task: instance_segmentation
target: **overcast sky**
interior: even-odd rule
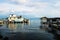
[[[3,15],[1,16],[8,15],[13,12],[14,14],[21,15],[26,15],[28,17],[40,17],[44,16],[51,17],[60,17],[60,0],[0,0],[0,16]]]

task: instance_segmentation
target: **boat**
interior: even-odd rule
[[[24,18],[21,16],[17,16],[13,14],[12,14],[10,15],[9,15],[8,19],[8,23],[29,23],[29,20],[25,18]]]

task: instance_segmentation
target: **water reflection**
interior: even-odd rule
[[[7,28],[11,31],[15,32],[19,32],[23,30],[25,30],[25,25],[26,27],[30,25],[29,24],[21,23],[11,23],[9,24],[8,24]]]
[[[44,27],[42,28],[42,30],[40,29],[40,21],[36,20],[35,21],[33,20],[31,21],[31,23],[28,24],[25,24],[25,23],[10,23],[10,24],[5,24],[2,26],[2,28],[5,28],[1,30],[0,28],[0,31],[1,33],[5,38],[7,35],[8,37],[12,37],[10,39],[13,38],[12,40],[16,39],[15,40],[18,40],[19,38],[22,38],[22,39],[32,39],[33,40],[34,39],[34,40],[37,40],[40,39],[41,40],[40,38],[44,39],[45,40],[47,39],[47,40],[49,40],[49,38],[53,38],[51,37],[52,35],[50,36],[50,34],[49,33],[44,32],[45,29],[44,29]],[[46,39],[44,39],[46,37]],[[50,40],[52,40],[50,39]],[[48,37],[48,38],[47,38]]]
[[[17,25],[17,24],[10,23],[9,25],[8,23],[8,29],[13,30],[15,30]]]

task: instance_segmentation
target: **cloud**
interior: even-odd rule
[[[15,2],[21,4],[19,3],[23,4],[29,2],[29,0],[6,0],[9,2]]]
[[[17,13],[20,14],[29,16],[38,17],[45,16],[49,17],[53,17],[57,16],[55,17],[60,16],[60,1],[58,0],[48,0],[50,1],[46,0],[7,0],[4,2],[0,3],[0,14],[6,14],[10,12],[15,12],[13,13],[17,12],[16,15]]]
[[[38,3],[33,3],[30,5],[35,5],[33,7],[25,6],[29,4],[22,5],[18,5],[7,3],[1,3],[0,6],[0,12],[6,12],[4,13],[3,14],[7,13],[8,12],[23,12],[21,13],[26,12],[24,14],[28,15],[26,14],[32,15],[36,16],[37,13],[41,13],[45,10],[44,9],[47,5],[47,3],[40,3],[36,2]],[[29,13],[27,13],[27,12],[28,12]]]
[[[56,1],[58,2],[50,3],[49,3],[48,7],[45,9],[43,15],[42,13],[43,16],[52,17],[60,17],[60,4],[59,6],[60,2],[60,1]]]

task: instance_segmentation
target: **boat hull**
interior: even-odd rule
[[[14,21],[14,23],[25,23],[23,21],[19,22]]]
[[[8,21],[8,23],[30,23],[27,21]]]

